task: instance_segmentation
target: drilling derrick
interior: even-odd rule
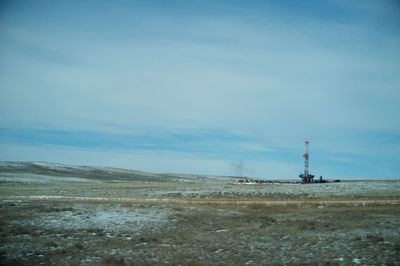
[[[313,183],[314,181],[313,182],[314,175],[310,174],[309,171],[309,141],[306,140],[305,143],[305,153],[303,154],[304,160],[304,173],[303,173],[298,176],[303,180],[300,181],[304,184],[309,183]]]

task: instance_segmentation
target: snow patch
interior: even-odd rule
[[[86,230],[95,229],[104,231],[109,233],[125,231],[138,231],[144,228],[157,228],[167,221],[167,211],[162,209],[126,208],[118,206],[95,206],[73,205],[73,211],[53,212],[39,217],[35,219],[22,221],[22,223],[47,229],[56,230]]]
[[[72,177],[54,176],[36,175],[19,174],[17,175],[0,175],[0,182],[7,183],[22,183],[29,184],[36,183],[43,184],[53,182],[82,182],[86,183],[93,182],[99,182],[101,181],[86,179],[84,178]]]

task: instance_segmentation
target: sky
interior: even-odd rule
[[[395,0],[256,1],[220,0],[79,1],[3,0],[0,4],[0,161],[44,161],[80,165],[112,166],[154,172],[192,173],[214,175],[243,175],[264,178],[296,178],[303,169],[304,140],[310,140],[310,172],[317,176],[347,179],[400,179],[400,2]]]

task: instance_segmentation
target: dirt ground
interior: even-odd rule
[[[305,265],[400,265],[400,182],[348,182],[340,184],[296,185],[267,184],[261,185],[240,185],[224,182],[189,183],[126,182],[84,181],[56,179],[44,182],[16,182],[9,178],[0,183],[0,265]]]

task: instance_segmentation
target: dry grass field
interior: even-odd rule
[[[121,181],[110,173],[110,178],[91,178],[87,172],[85,178],[80,178],[78,170],[74,175],[63,172],[63,176],[54,170],[45,173],[33,172],[29,168],[13,170],[9,167],[0,169],[0,265],[7,265],[400,265],[400,181],[362,181],[307,185],[287,184],[239,185],[232,179],[207,179],[191,176],[184,182],[178,182],[170,174],[164,182],[161,174],[148,182],[125,173]]]

